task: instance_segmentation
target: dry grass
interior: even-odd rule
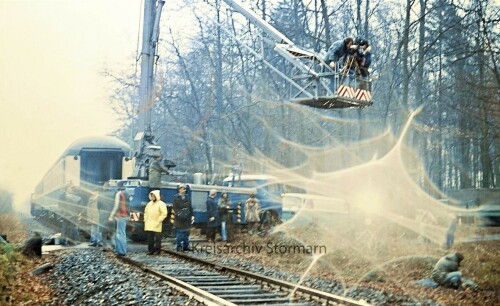
[[[27,230],[25,226],[22,222],[17,216],[15,212],[0,214],[0,234],[7,235],[9,242],[14,243],[22,243],[27,237]]]
[[[464,277],[472,279],[481,288],[477,291],[468,290],[458,291],[448,289],[417,286],[416,281],[429,277],[436,261],[447,252],[439,245],[432,243],[416,234],[397,225],[378,220],[362,226],[351,220],[344,222],[337,220],[323,227],[313,223],[306,223],[291,227],[284,228],[284,233],[278,233],[262,238],[258,236],[239,235],[235,244],[243,243],[257,245],[277,244],[292,245],[298,244],[326,246],[327,252],[314,257],[306,254],[275,253],[269,254],[265,252],[246,254],[238,256],[261,264],[268,268],[285,270],[295,273],[303,273],[312,265],[308,273],[334,281],[340,281],[350,287],[359,285],[406,295],[421,299],[430,299],[448,305],[500,305],[500,241],[487,241],[471,243],[457,243],[450,252],[462,252],[465,257],[461,269]],[[476,234],[480,235],[486,232],[498,232],[498,229],[478,229]],[[237,255],[230,254],[224,256],[233,257]]]

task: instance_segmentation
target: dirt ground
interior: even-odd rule
[[[500,305],[500,240],[472,242],[457,242],[450,250],[424,239],[412,231],[404,230],[401,226],[374,220],[371,225],[360,228],[354,223],[334,224],[324,227],[309,223],[284,228],[282,232],[273,233],[264,237],[242,233],[236,236],[232,244],[260,245],[271,252],[251,252],[237,256],[259,263],[266,267],[297,273],[305,273],[321,277],[328,280],[344,282],[349,287],[362,286],[402,294],[420,299],[429,299],[444,305]],[[448,252],[460,252],[465,256],[460,269],[465,277],[471,279],[479,286],[478,290],[467,289],[460,291],[450,289],[425,287],[416,284],[417,281],[428,278],[437,260]],[[474,237],[500,233],[500,228],[475,228]],[[299,254],[292,252],[300,249],[289,247],[293,245],[311,247],[312,254]],[[234,254],[222,254],[220,256],[233,257]]]

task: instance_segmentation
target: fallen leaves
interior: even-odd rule
[[[35,276],[31,275],[31,271],[38,266],[48,261],[48,259],[31,259],[23,258],[19,263],[18,261],[19,267],[13,276],[13,277],[8,283],[5,290],[0,297],[0,304],[11,305],[43,305],[53,301],[55,297],[53,294],[52,290],[44,281],[43,276]]]

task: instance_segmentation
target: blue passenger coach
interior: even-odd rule
[[[43,219],[58,217],[64,217],[67,212],[74,212],[75,208],[72,202],[82,204],[82,194],[75,194],[71,196],[74,201],[68,202],[66,207],[59,201],[67,186],[73,186],[81,190],[96,190],[109,180],[126,178],[133,172],[133,160],[129,159],[131,151],[130,146],[118,138],[110,136],[80,138],[71,144],[42,178],[31,197],[31,212],[32,216]]]

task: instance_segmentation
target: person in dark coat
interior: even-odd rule
[[[372,59],[371,47],[368,42],[366,44],[362,46],[362,53],[361,51],[362,56],[358,57],[358,62],[360,71],[363,78],[368,79],[370,74],[369,69],[371,65]]]
[[[369,72],[369,68],[371,64],[372,59],[371,58],[371,48],[368,41],[361,38],[358,43],[359,47],[358,51],[356,54],[356,75],[358,76],[359,88],[362,89],[369,90],[368,83],[370,73]],[[350,74],[354,75],[354,71]]]
[[[329,48],[327,54],[324,60],[327,65],[336,72],[333,76],[330,77],[330,85],[331,89],[335,92],[338,90],[339,82],[342,83],[344,78],[345,73],[344,69],[340,69],[346,61],[351,48],[355,48],[353,44],[354,41],[352,37],[348,37],[343,40],[335,41]],[[342,74],[338,74],[337,72],[343,72]]]
[[[216,229],[218,226],[218,210],[217,203],[215,200],[217,194],[217,190],[214,189],[210,190],[209,195],[206,202],[207,220],[207,228],[206,232],[207,236],[207,239],[210,243],[210,241],[215,242]]]
[[[194,221],[193,211],[190,197],[186,193],[186,185],[181,183],[178,187],[178,194],[175,195],[173,199],[173,207],[175,219],[174,225],[176,229],[176,247],[177,251],[190,251],[189,242],[189,236],[191,225]]]
[[[354,41],[352,37],[348,37],[343,40],[336,41],[328,48],[327,54],[324,60],[327,65],[334,70],[336,64],[340,62],[341,64],[345,60],[340,61],[340,59],[344,59],[353,45]]]

